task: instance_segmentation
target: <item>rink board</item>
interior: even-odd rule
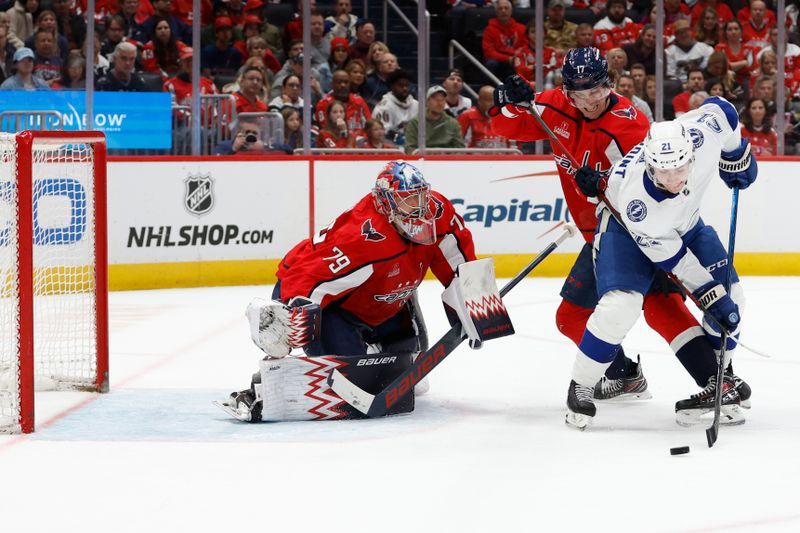
[[[114,158],[109,164],[109,274],[111,289],[127,289],[272,283],[279,259],[296,243],[323,227],[367,193],[387,158],[367,156],[358,158],[324,157],[266,158],[222,161],[218,158]],[[451,199],[474,236],[478,254],[494,256],[499,277],[512,277],[558,234],[558,226],[571,220],[552,159],[532,157],[482,157],[462,158],[440,156],[415,161],[435,188]],[[793,200],[800,195],[800,182],[796,175],[800,159],[761,161],[758,183],[741,194],[735,263],[741,273],[752,275],[800,275],[800,239],[791,236]],[[706,195],[702,213],[706,222],[716,227],[723,241],[727,242],[732,193],[719,181],[714,181]],[[542,276],[566,275],[582,242],[572,238],[533,273]]]

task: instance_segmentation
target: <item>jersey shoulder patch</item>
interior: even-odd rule
[[[629,219],[634,222],[640,222],[646,218],[647,214],[647,209],[646,205],[643,201],[638,199],[634,199],[627,204],[626,210],[626,214]]]
[[[627,119],[631,120],[635,120],[638,115],[637,109],[632,105],[629,106],[612,110],[611,114],[618,117]]]
[[[382,241],[386,239],[385,235],[384,235],[379,232],[373,227],[371,219],[368,219],[363,222],[361,229],[361,234],[365,237],[365,241],[378,242]]]

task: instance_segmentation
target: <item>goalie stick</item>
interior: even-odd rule
[[[448,330],[443,337],[427,350],[418,356],[412,366],[402,373],[382,391],[374,395],[367,392],[354,384],[335,368],[328,377],[328,384],[335,393],[349,404],[371,418],[385,415],[389,408],[405,395],[466,339],[461,323],[457,323]],[[500,290],[500,297],[504,296],[510,291],[565,240],[579,231],[571,224],[565,224],[563,233],[551,243],[529,264]]]

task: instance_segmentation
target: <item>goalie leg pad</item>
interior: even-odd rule
[[[327,384],[327,379],[332,369],[337,369],[359,387],[373,394],[379,392],[412,364],[412,353],[388,354],[347,356],[290,357],[277,360],[268,358],[260,362],[261,385],[255,384],[256,389],[260,388],[263,400],[262,421],[296,421],[359,419],[367,417],[339,397]],[[414,411],[414,394],[411,392],[389,409],[387,416]]]
[[[484,341],[514,334],[514,329],[496,285],[493,259],[487,258],[460,264],[458,268],[458,274],[441,296],[451,324],[455,324],[454,315],[460,321],[469,339],[476,341]]]

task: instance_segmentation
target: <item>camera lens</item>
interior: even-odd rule
[[[245,137],[245,141],[248,143],[255,143],[257,140],[257,135],[251,132],[247,133]]]

